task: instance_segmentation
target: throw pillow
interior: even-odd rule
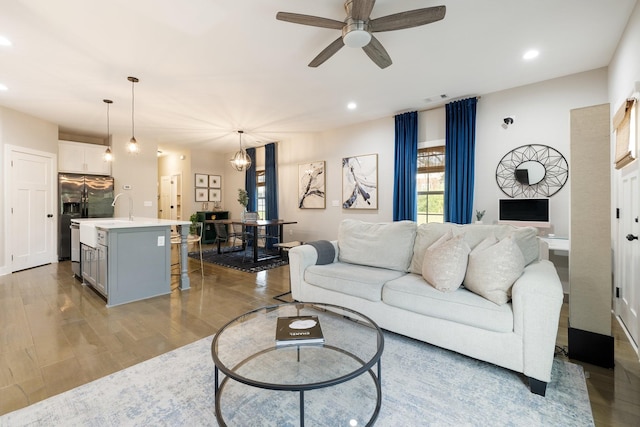
[[[464,239],[464,235],[459,235],[452,238],[452,233],[450,231],[433,244],[426,250],[422,268],[422,275],[425,280],[435,288],[443,292],[452,292],[459,288],[463,281],[465,274],[470,248]]]
[[[463,285],[469,290],[499,305],[505,304],[511,297],[511,288],[513,284],[520,276],[524,270],[525,262],[522,252],[512,237],[508,237],[489,247],[477,247],[469,255],[468,265]]]

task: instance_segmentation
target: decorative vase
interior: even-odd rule
[[[247,211],[246,207],[244,207],[241,212],[240,214],[240,218],[241,222],[244,222],[245,220],[245,215]]]

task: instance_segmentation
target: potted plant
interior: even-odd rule
[[[249,196],[247,191],[243,189],[239,188],[238,191],[238,197],[237,201],[243,206],[243,209],[241,213],[241,220],[244,221],[244,215],[247,210],[247,206],[249,201]]]
[[[196,213],[192,213],[189,219],[190,219],[191,223],[189,231],[190,234],[195,235],[196,233],[197,227],[198,217]]]
[[[478,224],[482,224],[482,218],[484,217],[486,210],[481,210],[483,211],[476,210],[476,223]]]

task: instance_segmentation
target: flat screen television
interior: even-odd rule
[[[542,222],[549,222],[549,199],[500,199],[499,212],[499,219],[502,221],[519,221]]]

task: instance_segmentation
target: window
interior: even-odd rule
[[[257,211],[260,219],[266,219],[266,181],[265,170],[256,170],[256,179],[257,201]]]
[[[445,146],[438,146],[418,149],[417,170],[417,223],[421,224],[433,222],[441,223],[444,222],[444,198]]]

